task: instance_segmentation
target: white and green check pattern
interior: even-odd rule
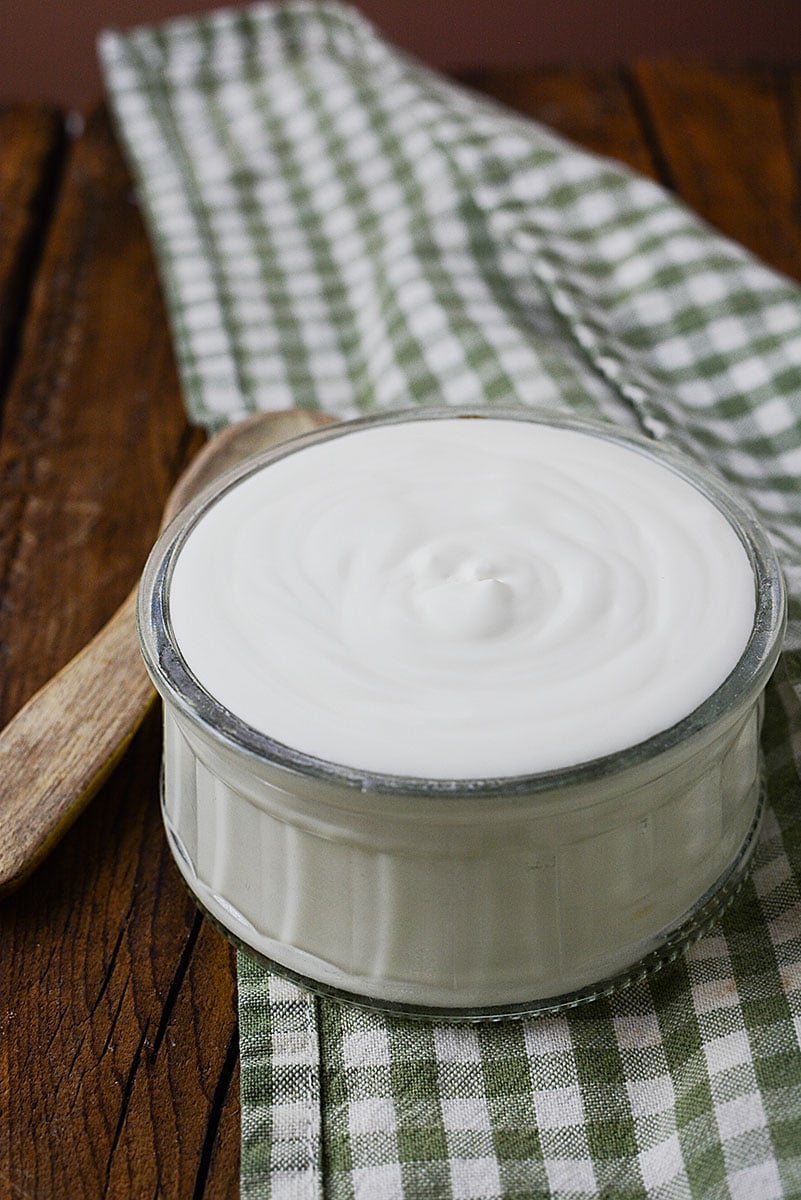
[[[102,38],[101,51],[114,113],[134,171],[161,271],[188,412],[210,430],[261,408],[320,407],[339,416],[419,404],[509,404],[577,409],[664,439],[716,468],[748,498],[773,536],[791,591],[787,648],[769,696],[765,733],[770,811],[755,867],[742,895],[714,930],[659,974],[616,995],[561,1015],[474,1025],[406,1021],[314,998],[239,957],[242,1082],[242,1196],[288,1200],[632,1200],[636,1197],[755,1200],[801,1195],[801,789],[797,765],[801,727],[801,291],[710,230],[658,187],[442,80],[386,47],[360,17],[343,7],[258,5]]]

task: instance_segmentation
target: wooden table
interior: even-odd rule
[[[107,785],[34,877],[0,907],[0,1196],[21,1199],[236,1197],[239,1153],[238,1062],[234,960],[230,946],[196,912],[173,867],[162,832],[158,804],[160,725],[153,713]],[[0,721],[8,720],[29,695],[87,641],[134,584],[155,534],[167,490],[202,440],[183,416],[167,328],[151,255],[129,178],[102,109],[83,122],[43,108],[0,109],[0,390],[3,400],[0,452]],[[788,274],[801,280],[801,69],[761,70],[650,63],[617,72],[538,71],[473,73],[465,80],[595,150],[617,157],[670,186],[709,221]]]

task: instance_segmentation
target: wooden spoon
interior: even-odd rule
[[[117,611],[86,647],[33,696],[0,734],[0,896],[17,888],[60,839],[121,759],[156,695],[140,657],[136,628],[136,587]],[[332,419],[321,414],[300,410],[259,414],[227,427],[206,444],[174,486],[165,507],[162,528],[207,483],[249,455],[316,428]]]

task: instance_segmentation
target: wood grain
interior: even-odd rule
[[[19,105],[0,108],[0,391],[4,390],[14,363],[32,275],[32,264],[36,259],[58,187],[66,140],[63,118],[55,110]]]
[[[235,987],[231,951],[219,935],[202,927],[165,850],[158,805],[159,727],[151,718],[135,739],[124,763],[39,874],[0,910],[0,1109],[3,1113],[0,1192],[39,1197],[193,1195],[199,1168],[214,1165],[220,1194],[228,1194],[238,1172]],[[69,148],[63,178],[30,294],[30,306],[6,403],[0,455],[0,642],[3,656],[2,710],[6,718],[96,631],[134,583],[156,531],[168,489],[200,438],[189,430],[181,407],[168,336],[149,247],[107,119],[99,113]]]
[[[190,436],[182,411],[160,296],[129,184],[105,118],[97,118],[70,147],[61,190],[34,285],[18,362],[6,398],[0,457],[0,551],[2,675],[0,682],[0,719],[9,719],[32,691],[75,653],[123,600],[142,565],[158,524],[165,495],[186,454]]]
[[[135,735],[128,754],[40,871],[0,907],[0,1195],[41,1200],[160,1197],[214,1200],[237,1195],[239,1145],[238,1070],[233,954],[223,939],[201,919],[184,891],[165,845],[158,805],[160,730],[155,712]],[[155,533],[167,490],[200,441],[184,420],[152,257],[106,117],[101,111],[64,150],[54,173],[52,115],[2,116],[0,130],[13,149],[0,170],[0,196],[39,197],[25,220],[28,202],[16,201],[19,218],[0,254],[0,293],[20,296],[0,445],[0,718],[6,719],[92,635],[132,587]],[[801,276],[799,253],[799,73],[715,69],[704,65],[639,64],[624,71],[471,72],[468,82],[598,152],[616,156],[674,188],[707,219],[795,277]],[[33,127],[40,129],[39,152],[27,154]]]
[[[667,170],[667,181],[694,210],[725,234],[742,243],[770,265],[796,278],[801,278],[798,176],[789,145],[784,93],[796,74],[788,70],[715,69],[703,64],[672,64],[652,62],[639,64],[631,74]]]

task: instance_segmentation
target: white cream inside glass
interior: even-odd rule
[[[538,773],[581,763],[641,742],[685,717],[720,685],[744,651],[754,621],[754,578],[746,552],[728,521],[703,495],[678,475],[630,448],[568,429],[504,420],[452,420],[384,426],[321,442],[246,479],[205,514],[181,549],[171,583],[170,612],[178,647],[201,684],[243,721],[284,744],[333,762],[380,773],[435,778],[482,778]]]
[[[754,847],[761,812],[759,738],[762,690],[778,654],[784,598],[775,557],[744,514],[732,517],[652,450],[579,422],[500,415],[472,418],[393,415],[313,435],[222,486],[163,535],[144,574],[139,616],[144,658],[165,701],[163,815],[176,862],[202,906],[236,939],[302,980],[374,1003],[462,1016],[530,1010],[585,994],[683,939],[734,891]],[[703,706],[723,683],[726,702]],[[701,705],[702,719],[684,720]]]

